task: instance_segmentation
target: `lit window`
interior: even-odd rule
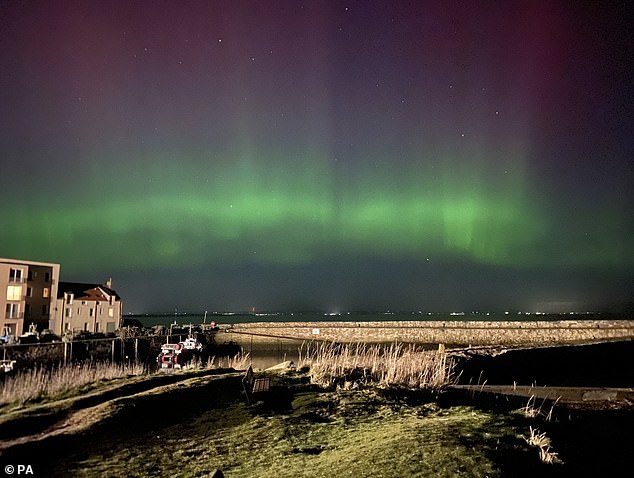
[[[11,285],[7,287],[7,300],[10,301],[17,301],[21,300],[22,292],[22,286],[13,286]]]
[[[114,309],[111,307],[109,307],[108,314],[109,317],[114,317]]]
[[[49,288],[44,288],[43,291],[43,298],[48,298],[49,296]]]

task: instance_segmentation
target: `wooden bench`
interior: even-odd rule
[[[255,379],[252,367],[250,365],[242,380],[243,387],[247,398],[247,403],[250,404],[253,402],[253,398],[255,394],[261,393],[268,392],[270,388],[270,377],[256,378]]]

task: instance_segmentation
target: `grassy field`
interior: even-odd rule
[[[254,406],[245,406],[237,388],[225,387],[217,391],[217,400],[205,408],[188,401],[186,389],[170,395],[169,402],[180,396],[182,400],[174,404],[179,417],[162,408],[146,408],[145,414],[153,414],[154,420],[144,420],[140,412],[134,419],[128,414],[112,417],[95,430],[64,446],[67,453],[43,464],[48,476],[125,476],[138,477],[168,475],[175,477],[209,476],[217,467],[228,477],[329,477],[333,476],[376,477],[454,477],[610,476],[629,462],[631,414],[617,416],[595,415],[574,421],[549,422],[529,417],[521,411],[487,410],[468,405],[439,406],[423,392],[404,393],[388,389],[375,389],[320,391],[306,385],[295,386],[289,378],[282,380],[284,392]],[[545,464],[539,459],[544,439],[563,464]],[[138,399],[137,408],[149,403]]]
[[[388,477],[423,476],[503,476],[503,469],[495,459],[507,451],[536,467],[541,466],[537,455],[518,434],[511,420],[468,407],[439,408],[433,404],[411,406],[395,402],[370,391],[299,393],[293,401],[291,409],[282,414],[251,410],[239,402],[227,408],[211,410],[192,420],[151,432],[123,443],[102,444],[74,456],[62,468],[74,476],[155,476],[168,473],[174,477],[207,476],[214,468],[220,468],[229,477],[258,477],[273,476],[286,477],[365,476]]]

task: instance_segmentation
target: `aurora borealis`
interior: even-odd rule
[[[0,205],[0,256],[60,262],[63,280],[103,281],[111,275],[128,311],[291,309],[395,309],[452,310],[456,308],[552,308],[626,308],[634,296],[633,145],[634,92],[632,10],[624,5],[578,5],[568,2],[493,2],[105,1],[6,1],[0,3]]]

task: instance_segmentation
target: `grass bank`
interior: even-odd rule
[[[324,477],[335,476],[412,477],[433,476],[502,477],[513,463],[530,466],[533,471],[543,468],[538,455],[520,435],[513,416],[503,416],[466,406],[442,408],[433,403],[407,403],[372,389],[363,390],[322,392],[310,391],[296,393],[288,410],[274,412],[263,407],[248,407],[240,401],[221,407],[213,408],[169,426],[159,426],[148,432],[114,440],[93,439],[78,447],[70,447],[72,451],[66,458],[46,470],[52,476],[156,476],[166,474],[175,477],[207,476],[215,469],[221,469],[226,477]]]
[[[11,463],[36,463],[35,473],[44,476],[168,476],[175,477],[208,476],[219,467],[227,477],[291,477],[370,476],[374,477],[473,476],[610,476],[628,463],[633,443],[629,431],[634,425],[631,412],[586,414],[571,418],[559,413],[560,421],[525,412],[533,406],[528,402],[521,413],[501,407],[477,406],[466,397],[448,400],[442,388],[453,379],[453,366],[441,351],[430,352],[396,345],[390,348],[326,345],[304,352],[300,365],[305,371],[272,374],[271,395],[249,407],[241,395],[241,372],[224,375],[203,371],[130,378],[130,382],[144,380],[135,387],[74,399],[45,431],[64,430],[42,442],[39,432],[33,441],[17,442],[2,458]],[[241,369],[250,361],[248,356],[238,356],[229,364]],[[545,452],[558,459],[549,464],[542,462]],[[42,421],[42,411],[23,418]],[[75,426],[75,433],[67,433],[69,423]]]
[[[52,368],[38,367],[29,370],[19,371],[14,375],[5,378],[0,389],[0,410],[8,405],[14,405],[19,406],[29,402],[37,402],[47,399],[63,397],[65,393],[84,391],[97,386],[102,382],[120,378],[141,375],[146,373],[146,368],[141,364],[136,363],[128,364],[117,364],[97,362],[87,362],[68,366],[60,365]]]

